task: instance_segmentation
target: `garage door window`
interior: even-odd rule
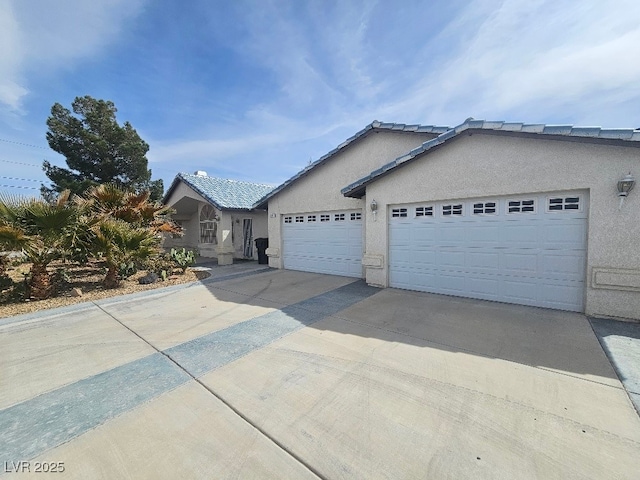
[[[295,222],[298,223],[303,223],[304,221],[304,216],[296,216],[295,218]]]
[[[310,215],[307,217],[307,221],[310,222],[316,222],[316,215]]]
[[[458,216],[462,216],[462,204],[455,204],[451,205],[443,205],[442,208],[442,215],[445,216],[451,216],[453,215]]]
[[[497,209],[496,208],[496,202],[479,202],[473,204],[473,214],[496,214]]]
[[[392,217],[396,218],[403,217],[407,217],[407,208],[395,208],[397,209],[392,209]]]
[[[535,201],[532,199],[528,200],[509,200],[507,203],[508,207],[507,208],[507,213],[511,214],[524,213],[531,213],[535,212]]]
[[[416,207],[415,212],[415,216],[418,217],[432,217],[434,213],[433,210],[433,206],[423,206],[421,207]]]
[[[350,219],[353,220],[361,220],[362,216],[363,215],[359,212],[355,212],[357,213],[351,213],[350,215]]]
[[[330,220],[330,215],[320,215],[320,221],[323,222],[329,222]]]
[[[569,197],[553,197],[548,199],[548,212],[559,211],[564,211],[569,210],[576,211],[581,209],[580,201],[580,197],[576,196]]]
[[[345,214],[335,214],[334,217],[334,221],[344,221],[345,219]]]

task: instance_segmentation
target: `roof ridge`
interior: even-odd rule
[[[183,172],[179,172],[178,175],[183,176],[193,177],[197,178],[210,179],[225,181],[229,182],[242,183],[253,185],[263,186],[268,187],[275,187],[271,184],[254,182],[246,180],[242,180],[232,179],[221,177],[207,175],[205,176],[192,174]]]
[[[271,197],[307,173],[311,170],[354,142],[370,131],[375,129],[379,130],[409,132],[416,133],[425,133],[440,134],[445,132],[451,130],[451,127],[443,126],[413,124],[387,123],[374,120],[362,129],[342,142],[336,147],[309,164],[294,175],[276,187],[261,198],[253,205],[255,207],[263,203]]]
[[[341,189],[341,193],[345,195],[367,184],[373,179],[431,149],[450,140],[466,130],[479,130],[511,132],[538,135],[583,138],[640,142],[640,130],[632,128],[613,128],[591,127],[557,124],[531,124],[516,122],[495,121],[479,120],[469,117],[462,123],[425,142],[421,145],[377,169],[366,176]]]

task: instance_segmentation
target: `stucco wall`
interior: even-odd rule
[[[340,192],[342,188],[428,140],[434,138],[434,134],[383,131],[371,132],[364,138],[358,140],[324,164],[313,169],[309,175],[299,179],[291,186],[283,190],[269,200],[268,234],[269,238],[269,266],[277,268],[283,268],[282,254],[281,215],[302,212],[316,212],[336,210],[361,209],[364,202],[358,199],[345,198]]]
[[[367,283],[382,286],[388,286],[388,238],[387,217],[389,205],[426,201],[434,201],[529,193],[575,190],[589,190],[590,199],[588,225],[586,296],[586,314],[640,318],[640,217],[640,189],[633,190],[622,208],[618,211],[617,181],[630,171],[640,174],[640,149],[636,148],[551,140],[477,134],[463,135],[459,139],[400,168],[367,187],[366,205],[374,198],[378,204],[377,221],[373,222],[373,214],[365,207],[367,235],[364,254],[370,258],[383,257],[382,268],[366,268]],[[599,275],[599,283],[593,281],[593,275]]]

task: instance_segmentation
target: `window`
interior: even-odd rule
[[[334,217],[334,221],[344,221],[345,219],[345,215],[344,213],[342,214],[335,214]]]
[[[520,213],[535,212],[535,201],[532,199],[528,200],[511,200],[507,202],[507,213]]]
[[[363,215],[359,212],[355,212],[357,213],[351,213],[350,215],[350,219],[353,220],[361,220],[362,216]]]
[[[217,222],[218,218],[216,214],[215,209],[209,204],[203,206],[200,212],[200,243],[207,244],[217,244]]]
[[[574,197],[554,197],[548,199],[548,211],[553,211],[576,210],[580,210],[580,197]]]
[[[316,222],[316,215],[308,215],[307,217],[307,221],[310,222]]]
[[[292,223],[292,218],[291,216],[288,216],[284,217],[284,223],[286,224],[288,223]]]
[[[397,209],[392,209],[392,217],[396,218],[401,217],[407,217],[407,208],[395,208]]]
[[[415,216],[418,217],[433,216],[433,207],[431,206],[428,206],[424,207],[416,207],[415,212]]]
[[[295,218],[295,222],[298,223],[303,223],[304,221],[304,216],[296,216]]]
[[[496,214],[496,202],[479,202],[473,204],[473,214]]]
[[[329,222],[330,220],[330,215],[326,214],[322,215],[320,215],[320,221],[323,222]]]
[[[449,205],[443,205],[442,208],[442,215],[445,216],[457,215],[460,216],[462,215],[462,204],[451,204]]]

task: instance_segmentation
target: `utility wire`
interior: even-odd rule
[[[41,165],[27,163],[12,161],[0,159],[0,162],[15,164],[29,166],[41,168],[43,166]]]
[[[42,149],[45,150],[49,150],[49,148],[36,145],[19,142],[0,138],[0,142],[2,142],[25,146]]]
[[[15,180],[32,182],[36,182],[40,183],[44,182],[48,182],[50,180],[44,180],[30,179],[14,177],[4,176],[0,176],[0,178],[4,179]]]
[[[24,189],[39,190],[41,189],[37,187],[25,186],[6,185],[0,185],[0,187],[5,188],[11,188]]]

